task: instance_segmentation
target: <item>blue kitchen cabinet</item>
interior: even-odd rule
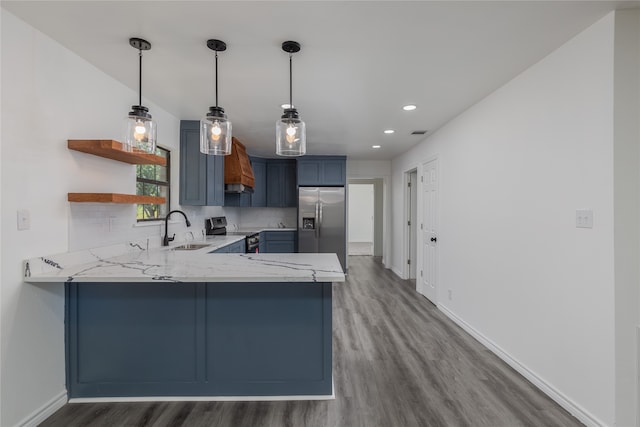
[[[296,186],[296,164],[294,160],[268,160],[266,164],[266,181],[267,185],[266,192],[266,206],[271,207],[296,207],[297,203]]]
[[[235,242],[217,249],[216,250],[211,252],[212,253],[245,253],[246,249],[246,247],[245,240],[242,240]]]
[[[269,253],[296,253],[297,232],[293,231],[265,231],[261,233],[260,240],[260,245],[264,245],[260,252]]]
[[[250,206],[255,207],[263,207],[267,206],[267,174],[266,170],[267,160],[265,159],[254,157],[250,158],[254,174],[255,181],[254,192],[251,196],[251,201]]]
[[[184,120],[180,122],[180,171],[179,194],[179,204],[189,206],[222,206],[224,202],[224,157],[204,155],[200,151],[200,136],[199,131],[200,121]]]
[[[252,193],[245,192],[241,193],[225,193],[224,198],[224,206],[245,207],[266,207],[266,159],[255,157],[250,157],[250,160],[255,179],[254,192]]]
[[[297,160],[297,180],[298,186],[342,186],[346,185],[346,156],[305,156]]]

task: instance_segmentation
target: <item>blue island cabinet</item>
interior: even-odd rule
[[[66,302],[67,389],[70,398],[168,396],[327,396],[332,394],[332,361],[331,283],[327,282],[157,283],[87,283],[67,282],[65,286]]]

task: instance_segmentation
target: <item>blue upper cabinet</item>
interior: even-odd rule
[[[346,156],[305,156],[297,159],[297,186],[342,186],[346,185]]]
[[[203,206],[222,206],[224,202],[224,156],[210,156],[200,153],[199,121],[183,120],[180,124],[180,164],[179,201],[180,205]]]
[[[295,160],[268,160],[266,164],[266,205],[269,207],[296,207],[297,203],[296,188],[296,164]]]
[[[267,163],[265,159],[254,157],[250,158],[255,179],[254,192],[251,196],[251,201],[250,206],[255,207],[263,207],[267,206],[267,178],[266,165]]]

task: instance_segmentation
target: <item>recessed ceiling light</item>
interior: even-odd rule
[[[387,129],[383,131],[385,132],[383,133],[388,134],[393,134],[395,131],[392,129]]]
[[[372,148],[377,149],[381,148],[381,146],[379,145],[372,145]]]
[[[417,108],[416,105],[408,104],[410,105],[407,105],[403,106],[403,110],[407,111],[411,111],[416,109]]]

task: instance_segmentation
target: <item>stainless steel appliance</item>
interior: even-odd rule
[[[298,252],[305,253],[336,253],[343,269],[346,267],[346,233],[345,220],[346,216],[345,201],[345,187],[299,187],[298,208]]]
[[[259,233],[252,233],[254,234],[250,234],[245,237],[246,248],[245,252],[248,253],[258,253],[259,243],[260,239],[259,237]]]
[[[259,241],[259,233],[251,232],[241,232],[243,231],[227,232],[227,222],[226,217],[222,216],[223,217],[213,217],[205,219],[205,227],[207,235],[240,235],[245,236],[245,253],[258,253]]]

